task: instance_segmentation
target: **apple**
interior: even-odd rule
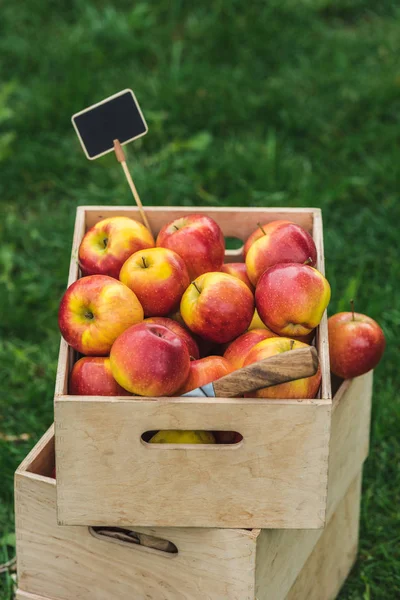
[[[376,321],[369,317],[353,311],[351,312],[343,312],[335,314],[328,319],[328,325],[330,360],[331,371],[336,375],[344,379],[356,377],[365,373],[376,367],[383,355],[386,343],[383,331]]]
[[[307,335],[319,324],[330,299],[331,292],[329,283],[321,273],[311,266],[295,263],[277,264],[266,270],[261,276],[256,288],[255,297],[257,310],[263,322],[273,331],[282,336],[297,337]]]
[[[246,397],[266,398],[277,399],[310,399],[315,398],[318,392],[321,381],[321,370],[319,366],[317,373],[311,377],[301,379],[261,389],[255,392],[245,393]],[[279,353],[306,347],[308,345],[301,342],[284,337],[277,337],[264,340],[255,345],[250,351],[244,362],[244,367],[258,361],[268,358]]]
[[[130,394],[118,384],[113,377],[111,370],[110,361],[109,357],[85,357],[78,360],[74,365],[70,374],[69,381],[69,394],[73,395],[116,396],[123,396]]]
[[[218,272],[204,273],[191,283],[183,295],[181,302],[180,309],[183,319],[191,331],[210,341],[217,343],[225,343],[234,339],[247,329],[252,319],[254,311],[254,298],[247,285],[237,278],[227,274]]]
[[[150,439],[149,443],[185,444],[214,444],[216,443],[214,435],[210,432],[202,430],[195,431],[187,430],[163,430],[158,432]]]
[[[154,238],[148,229],[141,223],[128,217],[117,216],[104,219],[92,227],[84,236],[80,245],[78,255],[81,268],[84,275],[102,274],[118,278],[121,267],[130,255],[139,250],[156,246]]]
[[[176,219],[162,228],[158,235],[156,243],[157,246],[167,248],[174,251],[182,257],[186,264],[191,281],[206,272],[219,271],[223,264],[225,251],[225,240],[222,231],[218,225],[214,220],[207,216],[199,214],[194,214]]]
[[[62,335],[69,345],[82,354],[94,356],[108,355],[112,345],[118,336],[129,327],[143,320],[143,309],[135,294],[126,286],[119,281],[111,277],[103,275],[94,275],[80,278],[68,288],[61,300],[58,317],[59,327]]]
[[[316,247],[313,239],[309,233],[297,224],[287,221],[274,221],[262,227],[261,236],[252,243],[248,249],[246,256],[246,266],[248,276],[253,285],[256,285],[260,277],[265,270],[277,264],[284,263],[298,263],[303,264],[308,261],[311,266],[316,265],[317,255]]]
[[[170,318],[162,317],[152,317],[144,320],[143,323],[151,323],[161,325],[169,329],[184,340],[187,345],[190,357],[195,360],[200,358],[199,350],[198,346],[196,342],[186,328],[182,326],[177,322]]]
[[[189,374],[190,364],[190,357],[186,342],[167,327],[157,324],[143,322],[128,329],[118,337],[111,349],[110,357],[112,373],[117,382],[125,389],[134,394],[144,396],[171,396],[183,385]]]
[[[201,359],[191,361],[189,373],[188,377],[183,385],[176,394],[181,395],[194,389],[212,382],[228,374],[234,370],[229,362],[225,358],[218,356],[208,356]]]
[[[254,346],[261,341],[272,337],[276,337],[277,334],[265,328],[263,329],[256,329],[248,331],[237,338],[233,341],[231,343],[226,350],[223,356],[231,365],[235,369],[240,369],[243,365],[245,359],[253,346]]]
[[[164,316],[178,308],[182,295],[190,283],[189,276],[183,259],[173,251],[165,248],[149,248],[135,253],[127,259],[120,271],[120,281],[129,287],[137,296],[142,305],[145,317]]]
[[[246,267],[245,263],[239,263],[225,263],[221,268],[221,272],[229,274],[243,281],[249,288],[254,293],[254,287],[250,281],[248,276]]]

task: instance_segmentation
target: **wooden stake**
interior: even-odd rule
[[[141,201],[135,185],[133,181],[127,166],[125,154],[119,140],[113,140],[115,154],[118,161],[121,164],[130,188],[141,215],[143,222],[149,231],[152,233],[151,228],[146,215]]]

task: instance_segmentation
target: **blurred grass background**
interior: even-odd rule
[[[179,0],[131,1],[32,0],[18,3],[2,3],[0,25],[0,269],[0,369],[1,385],[0,426],[0,563],[13,556],[13,471],[52,420],[52,398],[59,340],[56,320],[58,303],[66,283],[75,208],[77,204],[128,204],[133,200],[113,155],[91,162],[84,157],[70,122],[71,114],[125,87],[133,87],[149,125],[149,134],[128,147],[129,162],[145,205],[316,206],[323,209],[328,280],[333,291],[330,314],[347,308],[350,297],[356,298],[356,309],[377,319],[384,329],[389,344],[383,362],[376,371],[371,452],[364,474],[360,556],[340,596],[341,600],[400,598],[400,427],[399,372],[395,362],[400,320],[399,204],[400,124],[400,2],[383,0],[275,0],[244,3],[237,0],[205,0],[198,4]],[[7,574],[0,577],[0,598],[12,598],[12,580]],[[11,442],[6,436],[29,433],[29,441]]]

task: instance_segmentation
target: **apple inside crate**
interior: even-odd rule
[[[88,600],[165,599],[218,600],[332,600],[342,585],[354,561],[357,552],[361,473],[363,463],[368,454],[372,382],[372,372],[342,384],[333,398],[327,505],[327,526],[322,530],[285,530],[185,528],[171,528],[58,526],[56,514],[56,491],[60,482],[51,477],[55,463],[53,427],[47,432],[17,470],[15,481],[15,500],[18,570],[17,600],[58,600],[83,599]]]
[[[252,528],[316,529],[324,527],[326,519],[328,465],[332,405],[326,311],[314,337],[322,373],[319,397],[307,400],[234,398],[169,398],[68,396],[68,378],[75,356],[62,339],[60,351],[55,396],[55,420],[58,522],[63,525]],[[162,226],[176,218],[195,213],[207,214],[219,224],[225,236],[245,240],[262,223],[283,219],[299,224],[312,235],[317,249],[317,268],[324,274],[323,229],[320,209],[221,208],[199,209],[151,207],[146,211],[152,230],[156,235]],[[237,431],[244,437],[240,443],[232,445],[151,445],[141,438],[145,432],[163,429]],[[86,231],[103,218],[121,215],[140,219],[138,209],[131,207],[79,207],[77,211],[68,286],[80,277],[77,259],[79,245]],[[240,249],[226,251],[226,261],[240,261]]]

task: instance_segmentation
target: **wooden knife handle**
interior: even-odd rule
[[[298,379],[304,378],[312,376],[317,372],[319,363],[316,349],[311,346],[302,348],[281,353],[257,362],[237,370],[213,382],[214,389],[216,397],[233,397],[240,396],[245,393]]]

